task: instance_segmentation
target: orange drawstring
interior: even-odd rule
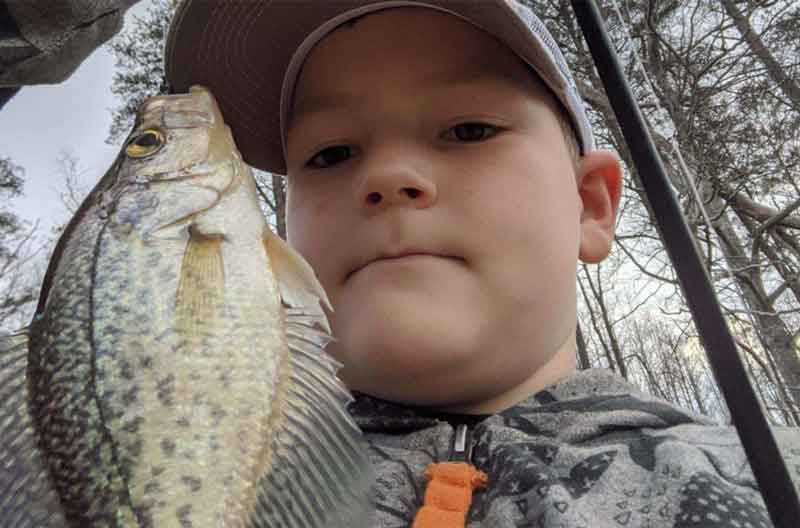
[[[412,524],[412,528],[465,528],[466,521],[474,490],[485,487],[488,481],[487,475],[468,463],[462,462],[431,463],[426,469],[425,474],[429,480],[424,497],[424,503],[417,513]]]

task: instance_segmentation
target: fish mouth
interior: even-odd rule
[[[366,261],[349,271],[345,277],[345,283],[354,275],[373,264],[381,262],[396,261],[417,257],[428,257],[451,260],[457,261],[464,263],[465,259],[458,256],[423,250],[410,249],[393,252],[386,252],[382,253],[377,256]]]

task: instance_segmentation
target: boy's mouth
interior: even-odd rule
[[[411,248],[403,250],[381,252],[376,256],[369,259],[350,271],[345,278],[345,283],[351,276],[374,263],[380,262],[407,259],[413,257],[433,257],[437,258],[458,260],[463,262],[464,258],[424,250]]]

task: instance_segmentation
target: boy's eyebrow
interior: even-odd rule
[[[329,93],[324,95],[306,96],[302,97],[296,100],[293,106],[291,114],[291,119],[295,119],[302,114],[311,114],[324,112],[339,108],[345,108],[357,105],[358,98],[353,95],[345,93]]]

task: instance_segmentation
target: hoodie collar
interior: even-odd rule
[[[624,421],[630,426],[671,426],[687,423],[714,424],[708,418],[683,411],[668,403],[643,393],[635,386],[614,372],[607,369],[594,368],[575,372],[558,382],[532,395],[520,402],[498,413],[506,424],[529,423],[532,416],[536,416],[551,422],[558,416],[557,422],[563,425],[564,417],[591,416],[591,422],[606,421],[610,424],[617,422],[619,413],[631,415]],[[362,393],[354,393],[354,400],[348,408],[363,432],[379,432],[389,434],[407,433],[434,426],[445,421],[453,424],[461,422],[474,424],[493,415],[463,415],[441,412],[428,408],[403,405]]]

